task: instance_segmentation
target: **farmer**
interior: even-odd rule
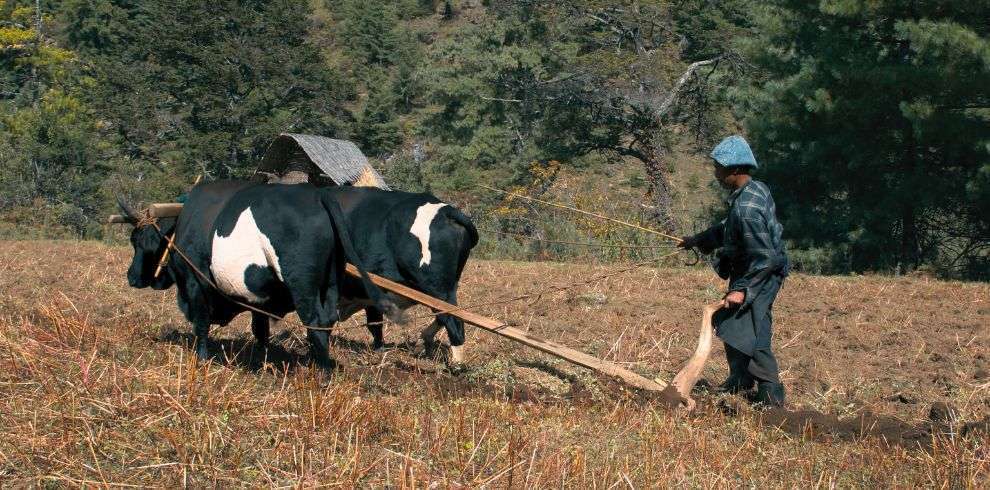
[[[772,322],[772,305],[790,268],[782,239],[782,226],[775,216],[775,205],[767,185],[752,178],[749,173],[759,167],[745,138],[734,134],[720,142],[711,153],[715,177],[723,187],[731,191],[727,201],[729,207],[728,216],[719,223],[696,235],[684,237],[678,246],[684,248],[696,248],[707,254],[718,249],[713,266],[720,277],[729,281],[724,307],[716,313],[714,319],[717,335],[724,341],[730,376],[719,387],[720,391],[731,393],[747,392],[756,386],[755,402],[772,406],[782,406],[784,402],[784,387],[780,381],[777,362],[771,350]]]

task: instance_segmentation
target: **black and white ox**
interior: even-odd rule
[[[471,249],[478,243],[478,233],[470,219],[458,210],[429,194],[416,194],[367,188],[339,187],[315,190],[307,184],[298,184],[299,189],[310,189],[319,195],[319,202],[296,202],[295,205],[319,208],[332,201],[343,210],[342,219],[356,250],[355,265],[363,264],[366,270],[456,305],[457,285]],[[279,186],[239,181],[221,181],[197,186],[191,193],[177,224],[176,245],[181,250],[192,249],[220,285],[223,281],[235,294],[237,288],[247,288],[249,294],[237,294],[245,300],[265,291],[249,287],[250,276],[264,273],[262,264],[268,264],[267,278],[276,273],[268,255],[278,258],[278,267],[286,268],[286,259],[277,251],[267,254],[265,242],[252,251],[257,267],[228,265],[232,260],[220,261],[220,254],[242,256],[247,255],[236,243],[251,243],[255,233],[237,234],[237,241],[222,240],[234,236],[240,222],[232,226],[231,233],[220,233],[220,222],[236,213],[235,196],[251,188],[256,199],[267,199]],[[128,275],[132,287],[170,288],[172,277],[190,279],[190,271],[176,257],[169,261],[168,277],[153,279],[154,269],[167,244],[151,227],[137,227],[132,235],[135,257]],[[377,298],[377,290],[347,275],[338,284],[340,297],[338,317],[344,320],[364,307],[375,350],[384,346],[381,323],[383,312],[397,305],[403,308],[410,306],[410,302],[389,295],[385,302]],[[436,346],[434,338],[439,329],[446,328],[454,363],[463,360],[464,327],[461,320],[442,314],[421,334],[428,351]],[[265,345],[269,336],[269,318],[253,312],[252,329],[260,344]],[[166,235],[176,226],[166,218],[158,221]],[[196,293],[213,298],[200,282],[192,285]],[[230,313],[225,306],[221,320],[228,322],[241,310]],[[182,310],[185,294],[180,286],[179,301]],[[123,206],[127,215],[136,216],[134,212]],[[282,219],[292,217],[295,212],[286,212]],[[197,323],[186,313],[191,322]]]
[[[208,359],[207,340],[211,324],[226,325],[249,305],[280,317],[295,310],[307,330],[312,360],[320,367],[329,368],[330,362],[328,352],[329,330],[338,320],[338,299],[346,262],[352,262],[362,272],[362,281],[354,286],[370,297],[377,308],[390,309],[380,290],[370,282],[351,242],[346,221],[337,203],[320,190],[308,184],[295,185],[219,182],[199,185],[191,191],[181,213],[176,220],[159,220],[157,230],[150,219],[138,215],[127,205],[120,206],[135,226],[131,239],[135,255],[128,273],[129,283],[135,287],[167,288],[172,281],[177,287],[179,308],[193,325],[198,358]],[[165,237],[173,230],[175,234],[175,254],[169,262],[166,273],[171,279],[154,279],[154,270],[166,246]],[[262,347],[267,346],[269,335],[269,316],[252,310],[252,330]]]
[[[387,191],[375,188],[340,186],[324,190],[343,210],[358,254],[368,271],[402,284],[452,304],[457,305],[457,287],[471,250],[478,242],[478,233],[472,221],[459,210],[430,194]],[[349,277],[341,289],[341,318],[346,319],[364,307],[373,339],[373,347],[379,350],[384,344],[381,322],[384,313],[372,304],[357,281]],[[448,314],[440,314],[421,334],[428,353],[436,347],[434,337],[441,328],[445,328],[450,344],[452,361],[456,364],[463,363],[464,325],[461,320]],[[391,294],[386,294],[392,304],[404,309],[414,304]]]

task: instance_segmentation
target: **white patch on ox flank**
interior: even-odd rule
[[[261,302],[268,298],[263,298],[250,291],[245,281],[245,273],[250,266],[269,267],[274,271],[279,280],[283,280],[278,258],[270,240],[258,227],[250,208],[246,208],[239,216],[230,235],[222,238],[217,231],[212,242],[211,270],[218,285],[224,293],[244,298],[251,302]]]
[[[442,203],[429,203],[421,206],[417,209],[416,217],[410,231],[415,236],[419,239],[421,245],[422,257],[419,265],[422,267],[431,263],[431,252],[429,248],[430,232],[430,226],[438,211],[448,204]]]

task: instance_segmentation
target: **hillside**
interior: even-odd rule
[[[486,483],[501,487],[682,486],[922,486],[979,487],[990,475],[986,425],[990,411],[990,285],[939,281],[921,277],[822,277],[794,275],[785,286],[775,310],[775,344],[792,404],[790,412],[756,412],[740,399],[699,394],[700,408],[694,413],[671,412],[650,397],[482,332],[469,329],[466,372],[453,374],[406,342],[416,339],[422,318],[407,326],[386,327],[387,352],[370,352],[365,328],[355,319],[340,326],[332,352],[340,367],[332,380],[319,379],[307,366],[303,332],[277,326],[268,362],[254,357],[246,317],[212,333],[223,359],[206,366],[192,362],[190,330],[175,306],[174,293],[129,289],[125,279],[130,249],[89,242],[5,241],[0,242],[0,451],[0,480],[10,484],[211,486],[248,485],[477,486]],[[593,285],[477,310],[564,344],[622,364],[645,375],[669,378],[694,348],[700,306],[718,297],[720,284],[708,270],[671,264],[658,269],[644,268]],[[488,303],[618,270],[620,266],[471,260],[460,291],[463,305]],[[704,379],[717,384],[726,373],[720,350],[707,365]]]

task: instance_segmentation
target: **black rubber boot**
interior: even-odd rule
[[[748,372],[748,368],[750,361],[750,357],[726,344],[726,356],[729,369],[729,377],[717,388],[717,392],[735,394],[751,390],[755,384],[755,380],[752,375]]]
[[[783,408],[785,400],[785,391],[782,383],[768,382],[759,382],[756,395],[754,399],[754,403],[772,407]]]
[[[722,393],[735,394],[748,391],[752,389],[756,381],[747,372],[742,374],[731,374],[723,383],[718,386],[717,391]]]

